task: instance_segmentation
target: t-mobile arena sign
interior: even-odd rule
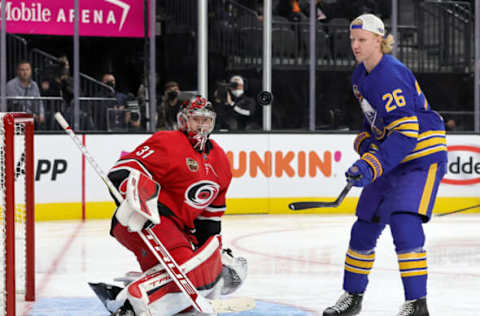
[[[79,35],[84,36],[132,37],[144,37],[144,10],[143,5],[144,1],[136,0],[79,0]],[[6,31],[10,33],[25,34],[35,34],[64,35],[71,36],[74,32],[74,0],[38,0],[34,1],[6,0]]]

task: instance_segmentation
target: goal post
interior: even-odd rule
[[[1,296],[0,300],[1,314],[9,316],[16,316],[16,305],[17,295],[22,296],[24,301],[31,301],[35,300],[34,241],[34,160],[33,156],[34,144],[34,122],[32,114],[20,113],[0,113],[0,242],[2,254],[2,261],[0,265],[0,282]]]

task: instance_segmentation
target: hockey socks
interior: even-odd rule
[[[426,285],[428,273],[427,270],[426,250],[419,250],[410,252],[402,253],[397,254],[398,258],[399,268],[404,288],[405,296],[406,300],[414,300],[426,296]]]
[[[375,253],[373,250],[365,251],[359,251],[349,248],[347,252],[345,261],[344,282],[344,290],[350,293],[362,293],[365,291],[368,281],[368,275],[372,269],[375,258]]]

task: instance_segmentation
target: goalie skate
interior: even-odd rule
[[[88,283],[107,310],[113,313],[113,315],[129,315],[121,312],[129,312],[129,308],[124,311],[122,308],[125,307],[124,303],[128,304],[128,301],[120,303],[124,305],[120,307],[117,298],[118,295],[123,289],[117,286],[104,283]],[[247,297],[240,297],[236,298],[208,300],[209,302],[217,313],[234,313],[254,309],[256,306],[254,299]]]
[[[105,283],[92,283],[88,282],[89,286],[100,300],[107,310],[111,312],[117,310],[119,304],[116,299],[118,295],[122,290],[122,288],[114,285],[110,285]]]

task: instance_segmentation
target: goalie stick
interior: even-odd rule
[[[172,257],[166,248],[151,230],[149,227],[143,231],[138,232],[139,236],[144,242],[155,257],[163,266],[171,278],[182,292],[187,296],[196,310],[202,313],[223,313],[236,312],[253,309],[255,306],[255,301],[251,298],[239,298],[227,300],[210,300],[200,295],[197,290]],[[56,120],[71,138],[95,171],[115,197],[120,204],[124,200],[121,194],[109,179],[101,168],[90,154],[87,149],[73,131],[59,111],[55,115]]]
[[[289,204],[289,208],[294,211],[295,211],[314,208],[337,207],[339,206],[349,192],[353,185],[353,183],[352,182],[348,182],[343,189],[335,201],[312,201],[298,202],[294,202]]]

